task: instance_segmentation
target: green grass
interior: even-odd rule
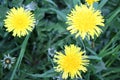
[[[105,19],[105,27],[101,29],[103,30],[103,31],[101,35],[93,40],[82,40],[79,38],[76,39],[73,34],[72,36],[66,29],[68,25],[65,23],[67,19],[66,18],[67,14],[71,12],[70,11],[75,5],[83,3],[84,5],[85,1],[83,0],[0,0],[0,60],[4,59],[4,54],[9,54],[14,57],[16,57],[16,61],[12,66],[10,70],[9,69],[5,69],[3,68],[1,62],[0,65],[0,80],[57,80],[58,77],[62,78],[61,77],[61,73],[58,73],[54,71],[53,66],[54,68],[53,57],[55,51],[61,51],[64,49],[64,45],[74,44],[81,47],[82,49],[86,50],[86,54],[89,56],[90,62],[89,67],[88,65],[88,70],[86,73],[82,74],[84,80],[120,80],[120,4],[120,0],[102,0],[98,3],[95,3],[94,6],[97,9],[101,10],[103,15]],[[6,14],[6,13],[10,8],[14,7],[25,6],[31,3],[31,1],[35,2],[35,10],[31,11],[35,14],[36,21],[37,21],[36,25],[34,29],[28,36],[20,38],[12,36],[12,33],[8,33],[5,29],[4,25],[4,21]],[[79,78],[76,80],[80,80]]]

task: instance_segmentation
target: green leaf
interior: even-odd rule
[[[63,12],[53,8],[51,8],[49,9],[57,13],[57,18],[62,21],[65,22],[66,20],[66,14],[63,13]]]
[[[80,6],[81,1],[79,0],[73,0],[74,7],[75,6],[79,4]]]
[[[17,6],[15,7],[21,6],[24,0],[12,0],[11,4],[12,2],[11,6]]]
[[[88,47],[85,48],[94,55],[97,55],[97,53],[93,51],[93,50]]]
[[[20,65],[25,52],[26,47],[28,42],[28,40],[30,36],[31,35],[27,35],[25,39],[22,44],[20,54],[18,58],[14,69],[11,75],[10,80],[13,80],[17,69]]]
[[[26,74],[32,77],[39,78],[37,77],[41,78],[54,77],[56,74],[54,70],[55,69],[50,69],[52,70],[49,70],[42,74],[30,74],[28,73]]]
[[[109,68],[103,75],[103,77],[107,76],[114,73],[120,73],[120,68],[118,67],[112,67],[114,68]]]
[[[99,62],[95,65],[96,71],[94,72],[98,73],[102,71],[108,69],[105,67],[105,63],[102,61]]]
[[[97,9],[101,10],[101,8],[109,1],[107,0],[101,0],[100,4],[98,5]]]
[[[50,3],[56,7],[58,6],[51,0],[44,0]]]
[[[101,60],[101,58],[97,56],[89,55],[89,59]]]

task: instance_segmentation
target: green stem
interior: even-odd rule
[[[31,35],[27,35],[25,38],[25,39],[22,44],[20,54],[17,61],[14,69],[10,78],[10,80],[13,80],[17,69],[20,65],[21,62],[24,55],[27,44],[28,40],[30,36]]]
[[[86,48],[84,43],[81,37],[79,39],[84,49],[85,51],[86,49]]]

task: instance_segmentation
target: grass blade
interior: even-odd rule
[[[30,34],[29,36],[28,34],[22,44],[20,54],[17,61],[14,69],[10,78],[10,80],[13,80],[17,69],[20,65],[21,62],[24,55],[27,44]]]

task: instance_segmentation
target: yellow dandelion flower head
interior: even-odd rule
[[[98,26],[104,26],[104,22],[103,24],[104,21],[103,16],[102,16],[100,11],[99,10],[95,10],[92,6],[88,7],[87,5],[83,5],[79,6],[77,5],[76,4],[75,9],[72,10],[70,14],[69,13],[67,17],[68,21],[66,23],[70,26],[66,29],[68,30],[72,33],[70,34],[75,34],[76,32],[76,37],[78,37],[80,35],[82,38],[83,39],[87,36],[89,39],[91,35],[92,39],[94,39],[94,35],[96,35],[98,37],[102,31]]]
[[[64,54],[61,52],[56,52],[56,55],[54,57],[54,61],[57,65],[53,68],[55,68],[55,71],[60,72],[62,72],[62,78],[64,79],[68,79],[66,78],[71,77],[73,79],[74,78],[81,77],[82,79],[81,72],[86,72],[87,70],[86,66],[89,64],[89,60],[87,58],[89,57],[87,56],[83,53],[85,52],[80,50],[82,49],[72,44],[69,46],[65,46],[65,51],[64,49],[65,53]]]
[[[88,5],[93,5],[94,2],[98,2],[100,0],[86,0],[86,1]]]
[[[32,31],[35,25],[35,21],[34,14],[33,14],[28,10],[23,9],[25,8],[19,7],[21,8],[16,8],[18,9],[14,8],[10,9],[9,13],[8,11],[7,14],[5,21],[4,19],[6,30],[9,32],[13,32],[13,36],[18,36],[19,37],[27,35],[28,33]]]

